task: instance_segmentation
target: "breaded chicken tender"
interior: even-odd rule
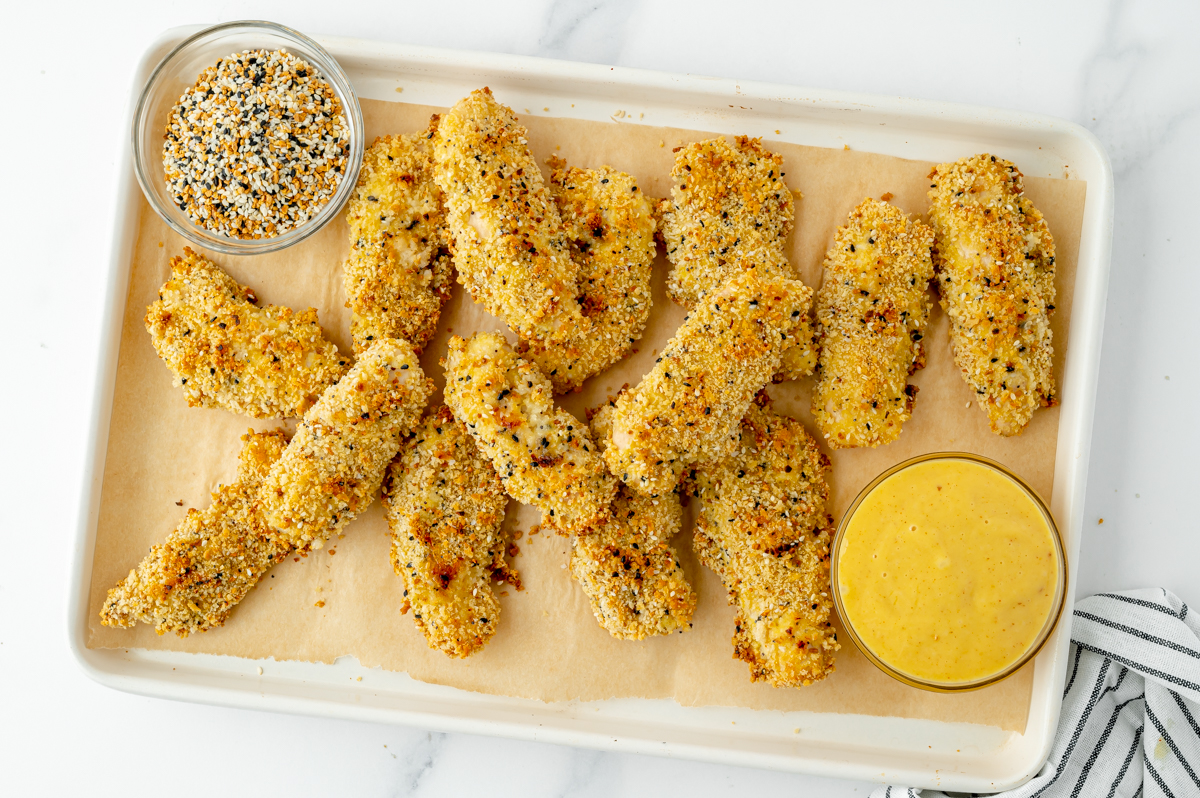
[[[252,430],[244,437],[235,481],[212,492],[212,504],[204,510],[190,509],[179,526],[115,587],[109,591],[100,614],[103,625],[129,628],[140,622],[154,625],[159,634],[173,632],[181,637],[224,625],[233,609],[271,568],[295,550],[291,545],[270,535],[258,499],[258,489],[272,464],[280,458],[288,440],[281,430],[254,434]]]
[[[926,225],[912,220],[893,205],[867,198],[851,212],[847,225],[839,227],[824,263],[825,278],[816,298],[816,315],[821,338],[818,379],[812,400],[812,412],[824,438],[832,448],[873,447],[898,439],[903,424],[911,417],[917,389],[906,382],[909,375],[926,364],[922,342],[932,304],[928,288],[934,273],[930,254],[934,232]]]
[[[490,459],[511,498],[536,507],[542,512],[543,523],[566,533],[583,532],[604,517],[615,494],[615,479],[608,473],[586,426],[565,410],[554,407],[552,385],[534,364],[518,356],[501,334],[477,333],[467,341],[456,335],[450,340],[447,357],[445,399],[457,419],[465,423],[482,452]]]
[[[347,204],[346,215],[352,245],[343,276],[355,352],[360,353],[380,338],[404,338],[419,352],[434,334],[442,307],[450,294],[452,277],[451,258],[442,241],[445,217],[441,191],[432,178],[432,123],[429,131],[417,134],[380,137],[366,150],[357,185]]]
[[[559,213],[528,146],[525,130],[510,109],[497,102],[486,87],[464,98],[439,120],[433,142],[435,180],[443,191],[453,255],[459,278],[476,302],[508,324],[524,342],[549,346],[564,342],[589,326],[579,306],[575,267]]]
[[[183,255],[171,259],[172,277],[159,291],[159,298],[149,306],[144,322],[156,351],[175,376],[175,385],[183,388],[189,407],[220,407],[256,418],[288,418],[302,415],[328,386],[336,382],[350,367],[352,361],[325,338],[313,308],[297,313],[284,306],[258,307],[255,292],[239,284],[210,261],[185,246]]]
[[[772,412],[763,393],[740,424],[740,441],[735,453],[697,466],[690,473],[688,487],[700,503],[694,542],[700,561],[720,576],[738,613],[733,641],[734,657],[749,663],[752,681],[765,680],[777,687],[801,687],[823,679],[834,671],[834,653],[840,648],[831,621],[832,607],[829,564],[833,519],[824,511],[829,489],[823,477],[829,463],[799,422]]]
[[[738,136],[731,145],[723,136],[678,148],[672,174],[674,181],[671,199],[660,202],[661,234],[673,269],[668,277],[668,296],[690,309],[702,295],[724,284],[738,272],[755,267],[766,279],[796,279],[796,275],[787,258],[786,238],[794,226],[794,197],[783,181],[783,157],[762,147],[761,139]],[[776,381],[812,375],[817,361],[816,337],[811,320],[805,314],[793,334],[794,342],[785,351]]]
[[[521,343],[520,353],[535,362],[552,383],[557,394],[578,388],[586,378],[601,372],[626,356],[643,331],[652,306],[651,274],[655,253],[653,205],[630,176],[606,166],[595,169],[568,168],[562,160],[551,159],[552,171],[550,189],[560,213],[576,273],[579,304],[590,325],[564,342],[549,344],[543,339]]]
[[[641,496],[621,484],[608,517],[588,533],[574,537],[569,566],[572,575],[588,597],[597,622],[615,638],[629,640],[686,631],[690,628],[697,598],[686,578],[670,540],[682,527],[682,509],[675,493],[655,498]]]
[[[586,534],[577,536],[573,541],[569,569],[588,597],[597,622],[615,638],[635,640],[689,629],[697,598],[679,564],[678,555],[669,542],[679,531],[682,524],[682,508],[676,492],[654,497],[641,496],[619,483],[616,498],[607,517]],[[593,435],[598,442],[607,440],[612,408],[610,401],[593,416],[591,424]]]
[[[398,451],[403,437],[415,427],[435,386],[424,374],[411,346],[401,339],[382,339],[373,343],[360,357],[352,370],[327,390],[303,418],[282,457],[272,467],[259,492],[267,521],[282,539],[296,545],[320,549],[325,541],[368,507],[379,489],[387,467]]]
[[[762,278],[757,270],[741,271],[723,287],[705,295],[664,348],[654,367],[633,390],[625,390],[617,399],[610,436],[604,455],[611,472],[642,495],[659,495],[671,492],[687,465],[728,454],[737,443],[739,422],[756,394],[779,369],[782,352],[796,326],[810,306],[812,291],[797,280]]]
[[[785,253],[786,237],[794,226],[794,199],[783,180],[782,157],[762,147],[761,139],[738,136],[732,145],[723,136],[678,148],[672,174],[673,182],[672,199],[661,202],[661,231],[673,269],[668,278],[668,296],[685,307],[692,307],[702,295],[727,282],[736,272],[757,267],[765,279],[794,278]]]
[[[509,542],[501,531],[508,499],[491,463],[480,453],[464,425],[454,419],[449,409],[444,406],[423,420],[390,466],[382,494],[392,541],[391,558],[395,573],[403,579],[405,600],[401,614],[412,608],[416,623],[430,645],[451,657],[464,658],[476,652],[495,634],[501,609],[492,585],[493,577],[521,589],[519,578],[503,559]]]
[[[1053,349],[1049,315],[1054,309],[1055,245],[1044,218],[1023,193],[1023,175],[1014,164],[985,153],[935,167],[930,174],[930,217],[935,233],[934,261],[941,302],[951,321],[951,349],[968,385],[975,391],[993,432],[1005,436],[1020,435],[1036,409],[1057,404],[1053,374]]]

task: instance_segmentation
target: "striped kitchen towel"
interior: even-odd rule
[[[1144,589],[1125,592],[1097,594],[1075,604],[1069,667],[1059,727],[1049,758],[1037,776],[1021,787],[997,795],[1007,798],[1036,798],[1158,796],[1200,796],[1200,621],[1177,596],[1163,589]],[[877,788],[870,798],[940,798],[947,793],[893,786]]]

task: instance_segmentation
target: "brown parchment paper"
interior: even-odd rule
[[[378,501],[325,550],[278,565],[235,611],[226,627],[185,639],[157,635],[150,626],[127,630],[102,627],[97,616],[106,592],[182,519],[188,507],[206,507],[212,487],[233,478],[241,433],[274,427],[221,410],[189,408],[151,346],[142,318],[169,273],[168,262],[185,244],[143,203],[124,320],[90,590],[90,647],[153,649],[326,662],[351,654],[366,666],[406,672],[419,680],[475,691],[549,701],[596,700],[614,697],[674,698],[679,704],[869,714],[985,724],[1022,732],[1025,726],[1032,681],[1031,667],[995,686],[965,695],[940,695],[908,687],[877,671],[843,634],[835,675],[802,691],[750,683],[746,665],[730,657],[734,613],[716,576],[699,565],[691,552],[690,521],[674,543],[700,597],[691,631],[638,643],[614,640],[596,624],[585,596],[568,576],[566,538],[523,534],[515,560],[526,590],[502,587],[500,630],[480,654],[461,662],[429,649],[410,617],[400,616],[401,584],[390,568],[386,525]],[[831,451],[831,511],[837,519],[860,488],[884,468],[918,453],[951,449],[981,453],[1009,466],[1050,499],[1059,410],[1040,410],[1022,436],[1006,440],[992,434],[950,357],[945,316],[935,308],[927,343],[929,365],[913,377],[920,390],[913,417],[897,442],[874,450]],[[895,204],[909,213],[926,213],[929,164],[856,151],[813,148],[773,141],[768,146],[784,155],[787,184],[800,192],[791,260],[808,286],[819,286],[822,259],[837,226],[862,198],[892,192]],[[349,314],[344,307],[341,265],[349,250],[347,227],[340,218],[302,244],[272,255],[249,257],[214,256],[214,260],[267,303],[317,308],[325,331],[344,351],[350,351]],[[553,153],[579,166],[611,165],[637,177],[643,190],[656,198],[669,195],[673,145],[711,137],[703,133],[626,124],[529,117],[530,145],[540,162]],[[1027,193],[1044,214],[1057,241],[1057,312],[1053,317],[1056,375],[1061,386],[1086,185],[1080,181],[1028,178]],[[650,324],[632,356],[560,401],[577,416],[646,372],[685,314],[665,297],[666,260],[659,256]],[[426,372],[442,383],[441,357],[449,334],[504,328],[457,288],[422,359]],[[418,131],[435,109],[399,103],[362,102],[368,136]],[[778,409],[811,424],[809,379],[770,387]],[[510,501],[507,524],[526,532],[539,521],[538,512]]]

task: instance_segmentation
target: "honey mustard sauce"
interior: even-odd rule
[[[1055,606],[1060,567],[1054,534],[1039,504],[1011,478],[981,463],[959,459],[936,459],[913,464],[884,479],[861,501],[847,524],[839,544],[837,586],[847,621],[874,656],[901,673],[920,680],[951,684],[971,682],[1001,673],[1020,659],[1038,639]]]

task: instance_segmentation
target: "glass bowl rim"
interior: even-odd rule
[[[278,251],[302,242],[320,230],[339,213],[356,186],[365,148],[365,128],[359,99],[348,76],[335,58],[316,41],[288,26],[265,20],[234,20],[206,27],[190,35],[170,50],[155,66],[141,89],[131,122],[130,132],[135,176],[149,205],[167,226],[195,246],[230,255],[260,255]],[[218,32],[238,28],[263,31],[295,42],[312,51],[322,63],[315,64],[341,99],[350,135],[349,150],[345,173],[332,197],[307,221],[278,236],[258,239],[238,239],[204,230],[194,223],[183,225],[166,212],[161,198],[150,184],[150,178],[143,165],[145,157],[141,140],[154,88],[164,70],[179,56],[201,40]]]
[[[830,587],[836,609],[844,630],[859,651],[880,670],[902,683],[933,692],[956,693],[973,691],[999,682],[1014,674],[1038,655],[1056,629],[1062,615],[1066,600],[1069,576],[1065,545],[1059,528],[1048,506],[1039,493],[1008,467],[987,457],[969,452],[947,451],[922,454],[909,458],[886,469],[862,488],[840,519],[831,544],[830,565]],[[936,460],[966,460],[989,468],[1012,480],[1037,506],[1047,522],[1058,558],[1058,579],[1053,606],[1040,632],[1025,652],[1015,661],[994,674],[965,682],[947,682],[920,678],[904,672],[880,659],[861,638],[844,608],[839,587],[838,574],[841,544],[850,521],[863,500],[886,479],[912,466]]]

